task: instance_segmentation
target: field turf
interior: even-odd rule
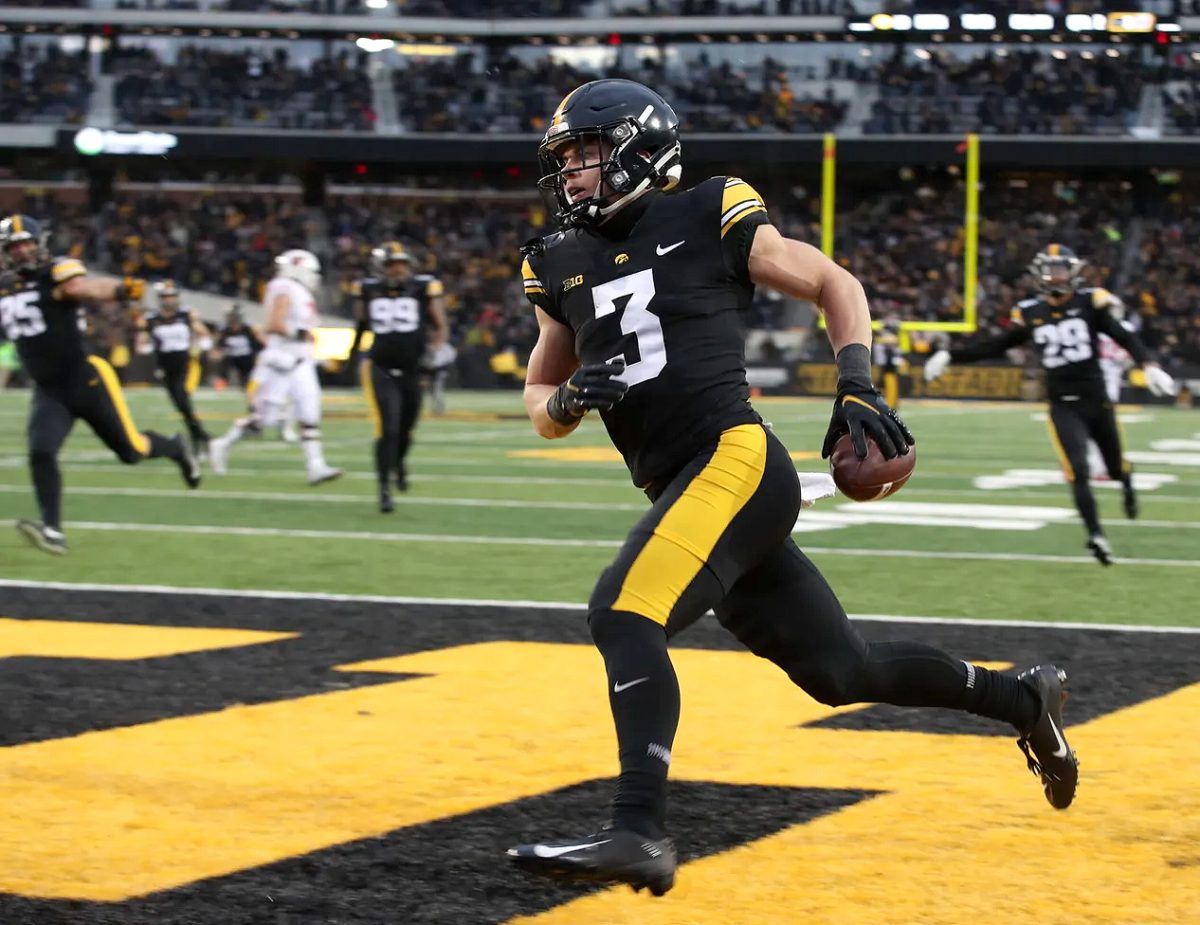
[[[508,870],[502,849],[523,838],[577,833],[601,820],[616,762],[599,657],[589,643],[580,604],[645,503],[592,420],[568,441],[541,442],[523,419],[518,393],[452,394],[450,416],[422,421],[412,462],[413,487],[390,517],[375,512],[369,424],[357,393],[326,397],[328,455],[348,476],[321,489],[305,486],[300,450],[270,437],[238,445],[229,474],[188,493],[169,463],[124,468],[81,426],[63,452],[69,556],[55,560],[0,535],[0,923],[546,923],[957,923],[998,918],[1017,923],[1181,923],[1200,907],[1200,803],[1194,784],[1200,741],[1192,735],[1200,694],[1200,414],[1161,408],[1125,408],[1128,447],[1146,487],[1139,520],[1124,520],[1117,490],[1097,489],[1119,564],[1104,570],[1090,558],[1035,405],[921,404],[902,409],[918,440],[918,471],[891,507],[826,500],[800,518],[797,535],[871,638],[912,637],[999,667],[1055,659],[1072,674],[1067,730],[1083,761],[1079,799],[1065,814],[1049,809],[1006,729],[958,714],[816,704],[705,620],[679,638],[675,650],[685,709],[674,753],[671,819],[684,863],[676,890],[660,901],[618,890],[548,886]],[[0,394],[0,522],[34,514],[22,444],[27,393]],[[815,455],[829,412],[825,401],[771,400],[759,405],[804,469],[824,468]],[[178,426],[161,390],[128,393],[138,424],[172,433]],[[218,434],[242,406],[236,394],[201,393],[198,405]]]

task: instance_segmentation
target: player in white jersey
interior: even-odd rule
[[[1114,408],[1119,404],[1120,390],[1126,371],[1135,364],[1130,354],[1106,334],[1099,333],[1097,354],[1104,381],[1106,394]],[[1088,463],[1091,480],[1106,481],[1110,478],[1103,460],[1103,456],[1097,444],[1089,439],[1088,450]],[[1120,320],[1121,326],[1132,332],[1136,332],[1134,326],[1128,320]]]
[[[224,474],[229,450],[246,432],[276,425],[289,398],[293,402],[300,427],[300,441],[306,457],[308,480],[313,486],[342,476],[342,470],[331,467],[325,461],[320,439],[321,394],[315,363],[312,332],[319,323],[314,295],[320,283],[320,263],[313,253],[299,249],[287,251],[276,258],[277,274],[268,284],[264,297],[267,342],[259,357],[256,373],[258,384],[253,400],[253,409],[249,415],[237,421],[222,438],[210,442],[210,456],[214,473]]]

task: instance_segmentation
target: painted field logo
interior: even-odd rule
[[[1010,921],[1186,921],[1197,900],[1195,820],[1200,808],[1192,773],[1200,759],[1200,741],[1183,733],[1200,709],[1200,635],[1087,634],[988,627],[906,626],[936,644],[1005,665],[1051,650],[1070,660],[1079,683],[1068,714],[1072,742],[1085,760],[1079,800],[1067,814],[1051,815],[1007,730],[968,716],[867,706],[831,710],[805,697],[772,666],[730,646],[721,632],[703,621],[684,638],[707,648],[674,649],[684,702],[670,812],[686,865],[670,898],[652,905],[626,891],[560,890],[523,880],[503,865],[502,849],[523,835],[575,828],[603,808],[615,762],[604,672],[579,614],[547,611],[235,600],[209,601],[92,594],[84,607],[48,597],[40,613],[72,613],[76,620],[0,620],[0,654],[7,715],[0,769],[6,809],[0,823],[0,921],[197,921],[248,921],[265,914],[291,922],[496,922],[526,915],[539,922],[702,922],[720,908],[723,922],[958,922],[998,914]],[[1154,883],[1154,909],[1148,908],[1132,885]],[[1120,649],[1120,678],[1109,673],[1114,645]],[[227,625],[150,625],[160,612],[172,623]]]

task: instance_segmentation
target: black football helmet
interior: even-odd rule
[[[1084,284],[1082,273],[1085,262],[1081,259],[1068,247],[1056,243],[1050,244],[1036,255],[1029,267],[1029,271],[1035,278],[1041,291],[1052,296],[1062,296],[1074,291]]]
[[[389,240],[372,249],[371,255],[373,268],[380,273],[389,265],[396,263],[404,263],[411,266],[415,263],[414,257],[399,241]]]
[[[0,219],[0,265],[7,269],[35,266],[48,259],[46,244],[48,233],[37,220],[25,215],[13,214]],[[24,241],[33,241],[38,245],[34,255],[18,263],[9,254],[11,246]]]
[[[658,93],[632,80],[604,79],[586,83],[567,95],[554,113],[538,151],[542,176],[537,186],[553,199],[556,220],[565,227],[599,223],[652,189],[670,190],[679,183],[682,171],[678,117]],[[573,201],[564,188],[569,174],[600,167],[600,178],[593,194]],[[576,143],[582,151],[599,150],[601,159],[564,171],[565,159],[563,152],[569,143]]]
[[[157,297],[157,303],[160,310],[166,310],[173,313],[178,307],[181,293],[176,283],[172,280],[164,280],[154,284],[154,291]]]

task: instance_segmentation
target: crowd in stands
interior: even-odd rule
[[[0,58],[0,123],[79,123],[86,113],[91,89],[85,58],[63,52],[54,46],[42,45],[11,51]]]
[[[112,67],[115,77],[114,102],[121,122],[131,125],[153,124],[251,128],[371,130],[375,121],[370,84],[365,70],[363,53],[344,51],[332,57],[314,60],[308,68],[292,64],[285,49],[279,48],[268,54],[255,50],[235,51],[198,45],[181,47],[174,63],[165,62],[146,46],[122,46],[113,56]]]
[[[543,132],[550,115],[567,92],[584,82],[601,77],[624,77],[652,85],[673,103],[685,131],[735,132],[824,132],[839,126],[849,106],[824,89],[818,96],[802,91],[783,66],[769,57],[744,70],[725,62],[714,63],[703,53],[685,69],[660,67],[656,62],[633,63],[592,73],[546,57],[529,64],[514,56],[502,57],[483,74],[472,73],[468,58],[416,62],[393,76],[400,123],[408,131]]]
[[[518,281],[519,244],[549,227],[544,205],[537,198],[492,192],[459,197],[359,195],[331,196],[319,211],[302,206],[299,196],[214,192],[205,194],[120,193],[96,215],[51,199],[28,202],[26,210],[46,217],[56,229],[55,249],[71,251],[99,269],[154,278],[173,277],[186,286],[254,301],[273,272],[273,256],[289,247],[306,246],[318,253],[325,268],[327,311],[348,316],[354,310],[355,283],[370,272],[370,248],[385,239],[401,239],[416,255],[421,268],[443,279],[455,344],[492,352],[511,348],[522,362],[536,338],[536,325]],[[1200,195],[1145,182],[1135,190],[1126,182],[996,178],[985,181],[979,239],[978,318],[983,334],[1002,329],[1014,304],[1033,290],[1025,271],[1031,257],[1051,240],[1069,245],[1088,261],[1087,281],[1116,291],[1144,325],[1147,342],[1178,360],[1200,362],[1200,266],[1193,243],[1200,238]],[[900,172],[892,185],[870,192],[846,191],[837,216],[835,257],[863,281],[876,317],[948,322],[962,318],[963,191],[960,179],[949,174]],[[765,192],[775,222],[788,235],[819,244],[819,203],[781,191]],[[761,291],[747,323],[756,328],[786,328],[785,307]]]
[[[1134,123],[1142,89],[1151,69],[1125,53],[1116,58],[1102,51],[997,50],[966,61],[934,51],[923,59],[901,52],[882,63],[868,81],[879,84],[881,95],[863,129],[868,133],[960,133],[966,131],[1006,134],[1042,133],[1046,134],[1123,133]]]

